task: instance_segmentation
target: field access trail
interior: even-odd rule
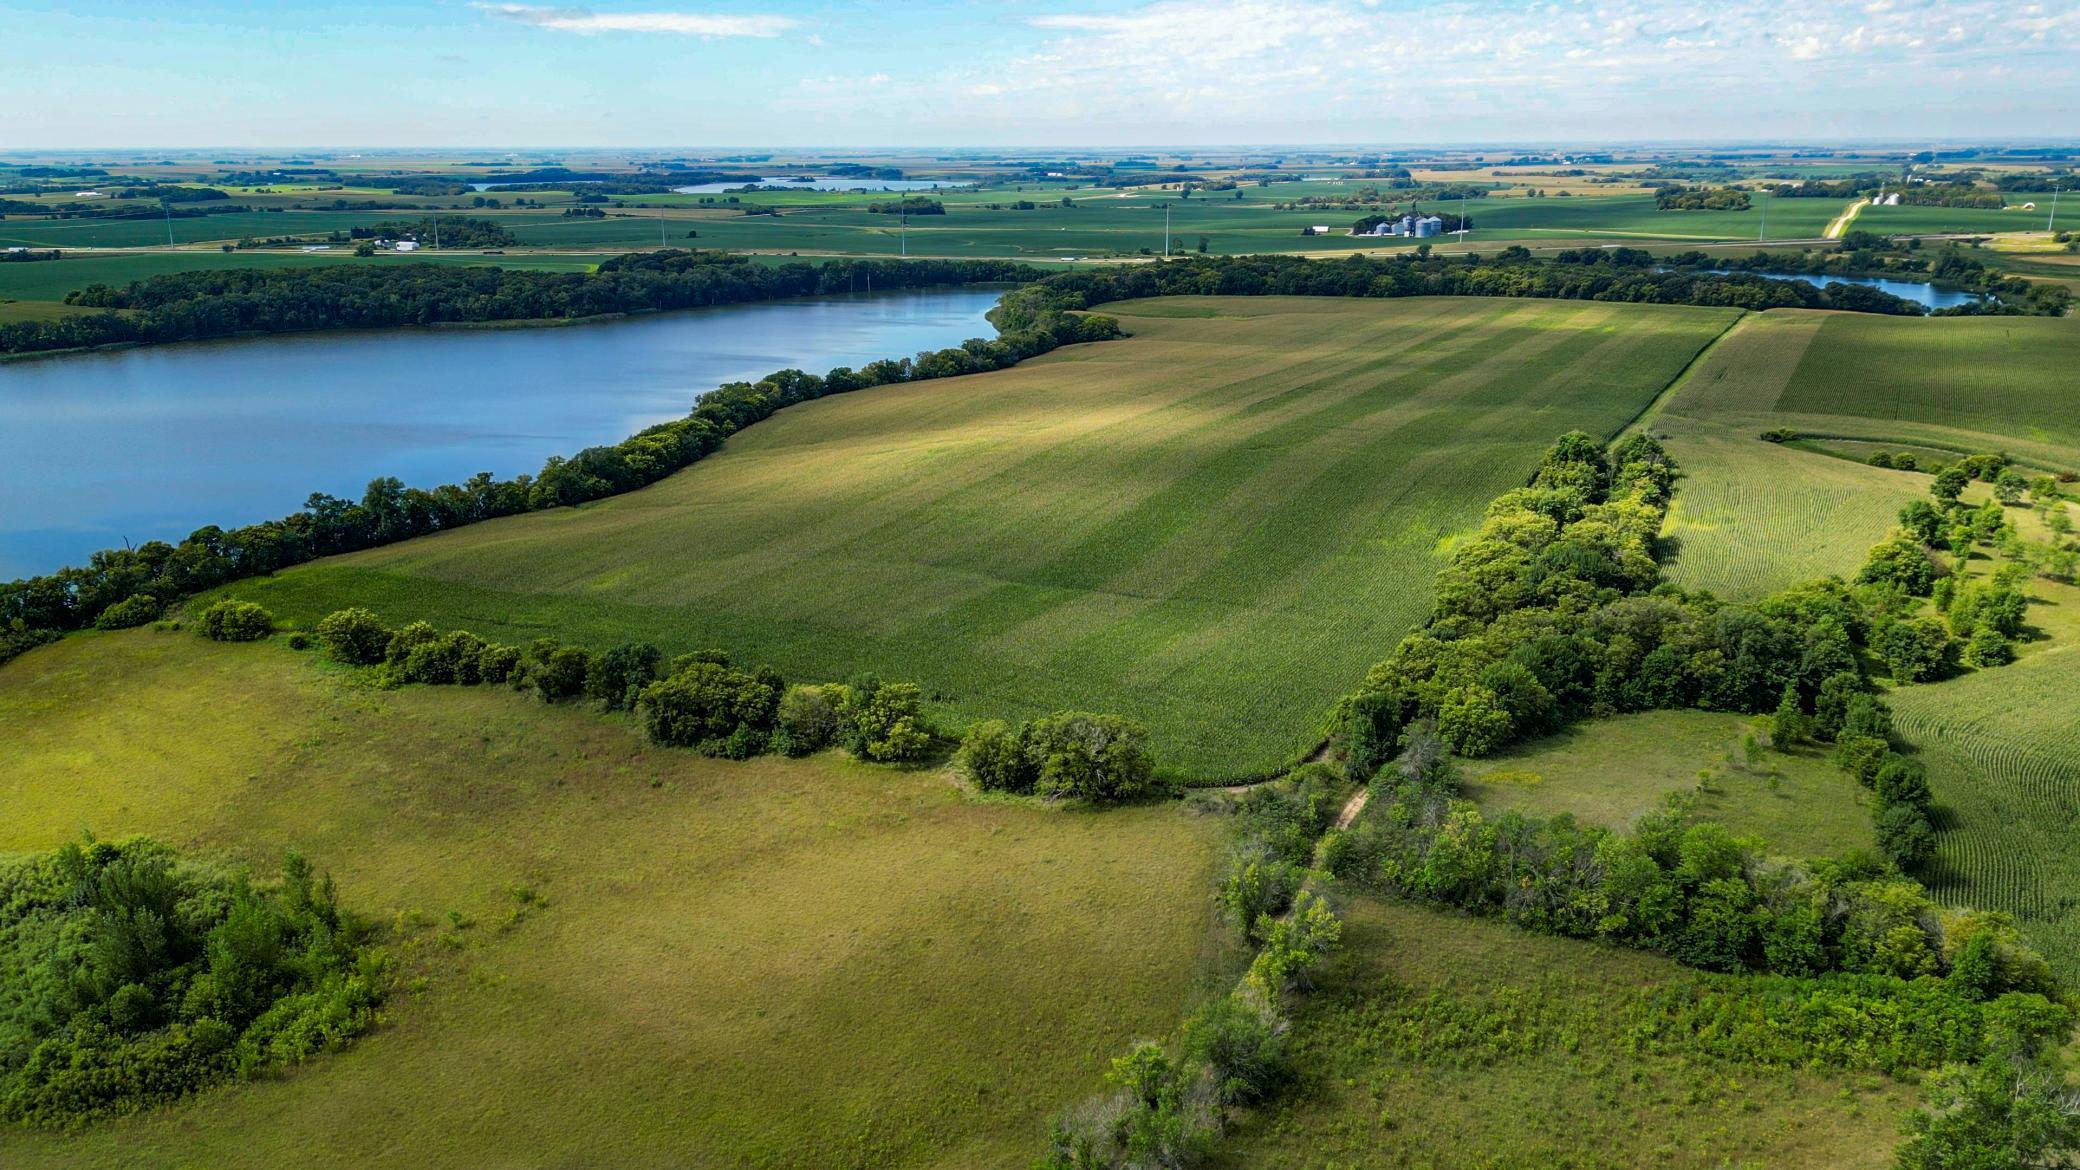
[[[1737,313],[1733,310],[1550,301],[1469,299],[1173,298],[1108,306],[1133,337],[1062,350],[1007,371],[840,395],[790,409],[732,439],[722,453],[654,487],[580,508],[501,520],[233,587],[299,621],[357,602],[397,621],[421,618],[518,643],[548,632],[598,645],[648,639],[675,653],[714,645],[801,679],[841,679],[861,669],[919,681],[951,723],[1077,708],[1122,712],[1150,724],[1166,770],[1200,782],[1243,780],[1281,769],[1314,745],[1326,707],[1425,614],[1440,553],[1499,492],[1521,483],[1551,438],[1571,428],[1608,435],[1635,417]]]

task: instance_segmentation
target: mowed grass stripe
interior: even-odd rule
[[[398,620],[420,617],[515,642],[549,631],[599,645],[644,638],[675,652],[713,645],[802,678],[840,678],[862,668],[922,682],[951,724],[1077,707],[1119,711],[1150,723],[1169,771],[1203,780],[1267,772],[1308,748],[1320,714],[1426,607],[1439,538],[1472,526],[1490,497],[1523,481],[1553,434],[1574,427],[1604,434],[1634,416],[1735,314],[1725,309],[1466,299],[1181,298],[1118,308],[1136,336],[1106,345],[1074,347],[998,374],[879,389],[796,407],[732,440],[725,452],[647,490],[574,510],[517,517],[311,566],[234,588],[302,621],[356,601]]]

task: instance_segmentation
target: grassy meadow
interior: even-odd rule
[[[647,639],[674,653],[713,645],[802,679],[838,679],[864,669],[919,682],[951,723],[1086,707],[1145,720],[1167,770],[1208,781],[1271,772],[1310,749],[1327,706],[1426,612],[1441,543],[1475,523],[1489,498],[1524,481],[1546,443],[1570,428],[1608,435],[1634,417],[1735,314],[1715,309],[1534,301],[1179,298],[1112,306],[1133,338],[1064,350],[999,373],[881,388],[797,406],[732,439],[723,452],[654,487],[580,508],[506,518],[229,587],[305,624],[347,604],[366,604],[394,622],[424,618],[518,644],[548,632],[598,646]]]
[[[1232,977],[1210,895],[1219,824],[1171,804],[1083,815],[963,798],[944,773],[865,767],[836,756],[729,763],[647,746],[628,723],[487,688],[375,691],[275,642],[242,647],[143,630],[71,639],[0,667],[0,851],[48,850],[89,830],[107,839],[142,833],[271,871],[292,847],[337,877],[343,904],[381,923],[401,977],[381,1027],[349,1048],[279,1077],[212,1090],[174,1106],[75,1132],[0,1131],[0,1163],[12,1168],[355,1167],[372,1164],[714,1167],[1012,1165],[1029,1159],[1053,1110],[1097,1088],[1104,1061],[1136,1037],[1165,1032],[1202,992]]]
[[[1748,717],[1718,712],[1668,709],[1577,723],[1555,736],[1522,744],[1461,766],[1465,793],[1490,812],[1513,808],[1538,817],[1569,813],[1582,823],[1621,829],[1677,794],[1697,818],[1722,823],[1737,834],[1761,837],[1775,854],[1796,857],[1830,856],[1852,847],[1873,847],[1871,796],[1816,749],[1802,746],[1786,753],[1769,748]],[[1762,741],[1751,754],[1750,738]]]
[[[1634,1025],[1653,1018],[1653,1004],[1707,995],[1713,979],[1658,956],[1521,931],[1501,923],[1358,896],[1345,900],[1344,947],[1297,1013],[1292,1037],[1300,1083],[1234,1129],[1213,1158],[1214,1167],[1291,1170],[1402,1168],[1647,1166],[1712,1170],[1730,1166],[1843,1170],[1890,1167],[1901,1116],[1915,1097],[1912,1087],[1874,1075],[1765,1068],[1636,1039]]]

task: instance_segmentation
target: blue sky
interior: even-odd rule
[[[2080,135],[2080,4],[1965,0],[1555,0],[1419,3],[1402,0],[1016,0],[847,4],[773,0],[606,0],[585,6],[457,0],[364,0],[358,3],[89,0],[0,0],[0,149],[160,146],[983,146],[1495,142],[1894,138],[1918,140]]]

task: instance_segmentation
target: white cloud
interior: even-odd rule
[[[1515,6],[1472,0],[1151,0],[1122,9],[1031,15],[1024,22],[1047,35],[1041,43],[1004,63],[960,65],[902,87],[925,94],[946,85],[1006,108],[1042,95],[1050,112],[1063,118],[1262,122],[1334,100],[1380,103],[1383,115],[1449,111],[1477,92],[1589,112],[1645,100],[1695,108],[1782,86],[1789,67],[1811,82],[1830,70],[1892,70],[1904,78],[1919,70],[1969,69],[1979,75],[2012,53],[2080,52],[2080,10],[1994,0],[1785,0],[1768,5],[1729,6],[1717,0],[1538,0]]]
[[[774,14],[730,15],[681,12],[597,13],[584,9],[551,7],[513,3],[475,3],[471,7],[511,20],[541,28],[587,35],[610,32],[665,33],[710,38],[745,37],[774,37],[800,24],[795,18]]]

